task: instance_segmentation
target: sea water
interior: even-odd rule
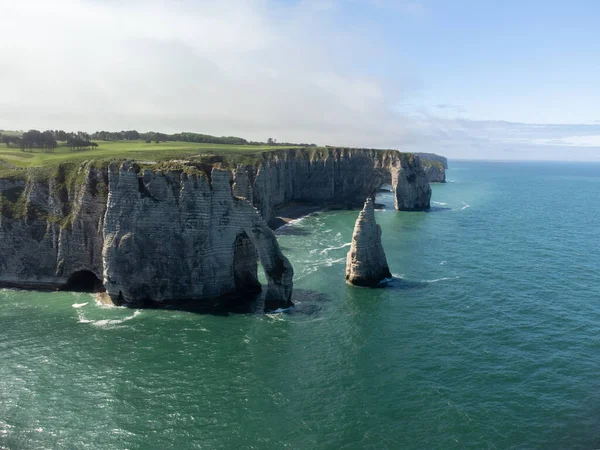
[[[413,213],[394,211],[392,194],[379,194],[378,201],[387,207],[376,213],[393,279],[382,289],[356,288],[345,284],[345,260],[358,210],[317,213],[279,229],[279,242],[295,268],[295,307],[282,313],[215,316],[163,310],[136,310],[98,305],[91,294],[45,293],[0,290],[0,448],[94,449],[99,448],[163,449],[207,448],[306,449],[405,448],[600,448],[600,243],[600,164],[451,162],[446,184],[433,186],[432,211]]]

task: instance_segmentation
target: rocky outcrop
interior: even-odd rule
[[[257,256],[262,264],[268,281],[266,301],[268,308],[288,307],[291,300],[293,269],[280,250],[276,238],[256,209],[248,202],[232,195],[230,171],[213,168],[209,182],[205,177],[175,173],[155,173],[147,169],[139,177],[135,166],[126,164],[118,168],[112,165],[109,171],[109,188],[108,205],[103,232],[104,285],[110,296],[126,303],[147,299],[160,302],[188,298],[200,299],[254,292],[261,287],[257,278]]]
[[[424,210],[430,207],[431,190],[419,158],[413,155],[393,150],[319,148],[317,149],[297,149],[283,150],[264,153],[260,164],[243,169],[238,167],[236,171],[235,186],[247,183],[251,188],[253,203],[261,212],[264,218],[269,220],[276,216],[277,210],[291,202],[348,208],[360,207],[366,198],[384,184],[391,184],[395,195],[395,205],[397,210],[407,211]]]
[[[100,277],[102,273],[102,230],[106,205],[106,171],[95,168],[89,163],[75,169],[69,174],[72,179],[67,179],[66,166],[61,166],[55,175],[47,179],[30,174],[27,180],[15,181],[16,185],[7,189],[7,183],[0,184],[2,214],[0,214],[0,285],[14,287],[51,289],[67,285],[70,276],[82,271],[88,271]]]
[[[268,282],[265,295],[265,308],[290,307],[291,301],[293,269],[279,248],[276,238],[256,209],[247,201],[233,196],[229,171],[214,169],[207,176],[203,174],[188,175],[182,172],[155,173],[149,170],[141,171],[136,164],[126,163],[99,170],[86,166],[79,169],[83,184],[67,183],[59,177],[43,181],[30,179],[24,184],[22,196],[0,215],[0,285],[33,288],[71,288],[70,283],[97,279],[115,303],[130,305],[162,305],[185,300],[203,301],[213,299],[247,296],[260,290],[257,274],[257,260],[261,260]],[[9,201],[2,191],[2,207]],[[24,205],[22,211],[14,210],[20,202]]]
[[[350,250],[347,255],[346,272],[346,279],[348,283],[359,286],[368,287],[374,287],[387,278],[391,277],[383,247],[381,241],[381,227],[375,222],[374,202],[372,198],[368,198],[364,204],[362,211],[360,212],[354,228]]]

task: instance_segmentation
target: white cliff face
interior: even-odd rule
[[[188,175],[181,170],[163,173],[140,169],[132,162],[98,169],[90,162],[77,167],[63,165],[51,179],[39,178],[31,171],[26,180],[0,179],[0,285],[27,288],[72,288],[75,281],[94,279],[99,287],[103,286],[114,301],[130,304],[149,302],[167,303],[179,300],[204,300],[255,292],[260,288],[257,278],[257,257],[265,270],[268,283],[265,295],[268,307],[286,307],[290,305],[293,269],[280,250],[275,237],[264,221],[275,217],[278,208],[292,202],[354,207],[385,183],[391,183],[395,191],[397,209],[416,210],[429,208],[431,192],[418,158],[395,151],[326,148],[284,150],[265,153],[255,166],[239,165],[230,171],[213,168],[211,172]]]
[[[359,286],[368,287],[372,287],[376,286],[385,279],[391,277],[383,247],[381,241],[381,227],[375,222],[374,203],[372,198],[368,198],[365,203],[362,211],[360,212],[354,228],[350,250],[347,255],[346,272],[346,279],[348,283]]]
[[[441,164],[437,165],[438,164],[429,164],[425,163],[424,168],[427,179],[429,183],[445,183],[446,181],[445,170]]]
[[[56,288],[66,284],[70,276],[79,271],[88,271],[100,278],[102,273],[102,231],[106,201],[106,173],[86,164],[79,168],[80,183],[69,184],[64,178],[64,172],[60,169],[55,178],[44,181],[31,177],[26,181],[19,182],[7,190],[0,186],[3,206],[0,216],[0,285],[28,288]]]
[[[289,307],[291,303],[293,268],[280,250],[275,236],[257,210],[248,201],[233,196],[229,171],[213,169],[209,178],[177,172],[157,173],[146,171],[140,174],[137,165],[125,163],[121,166],[113,165],[107,170],[93,169],[86,165],[80,168],[83,184],[73,183],[67,185],[60,175],[44,182],[32,179],[15,184],[5,182],[2,191],[2,213],[0,217],[0,285],[15,287],[54,289],[66,287],[83,272],[102,284],[112,300],[121,304],[166,303],[185,300],[203,301],[214,298],[247,296],[261,290],[257,275],[257,261],[261,260],[268,282],[265,295],[265,308]],[[22,204],[22,210],[15,212],[15,207]],[[13,195],[10,203],[7,194]]]
[[[119,168],[112,166],[109,171],[109,193],[104,232],[103,262],[104,268],[104,285],[110,297],[122,303],[131,304],[147,301],[164,302],[187,299],[204,299],[253,293],[261,289],[257,277],[257,256],[263,265],[268,281],[266,301],[267,308],[288,307],[291,303],[293,269],[288,260],[283,256],[273,233],[254,207],[246,201],[232,196],[229,171],[213,169],[208,180],[204,177],[174,173],[163,174],[146,171],[139,178],[136,166],[125,164]]]
[[[422,210],[430,208],[431,189],[418,157],[392,150],[348,149],[293,149],[265,153],[263,160],[258,168],[248,167],[248,181],[252,186],[254,204],[261,212],[265,219],[269,220],[276,216],[277,209],[291,202],[306,203],[350,208],[362,205],[365,198],[371,195],[383,184],[391,184],[395,194],[396,209],[405,211]]]

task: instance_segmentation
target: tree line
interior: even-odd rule
[[[224,136],[220,137],[204,134],[188,132],[169,134],[152,131],[140,133],[136,130],[124,130],[115,132],[105,131],[97,131],[90,134],[81,131],[75,132],[67,132],[63,130],[51,130],[41,131],[32,129],[19,136],[0,133],[0,142],[4,143],[9,147],[19,148],[23,151],[30,151],[34,148],[38,148],[46,152],[53,152],[59,141],[65,142],[73,150],[80,150],[86,148],[93,148],[99,145],[92,141],[121,141],[144,140],[148,143],[153,142],[167,142],[172,141],[213,144],[242,145],[296,146],[316,146],[316,144],[281,142],[269,137],[266,142],[249,141],[243,138],[232,136]]]
[[[0,133],[0,142],[4,143],[10,148],[19,148],[22,152],[31,151],[36,148],[48,153],[52,153],[58,145],[58,141],[64,141],[67,147],[70,147],[72,151],[98,147],[97,143],[91,141],[90,134],[83,132],[72,132],[68,133],[62,130],[50,130],[42,131],[31,129],[20,136],[12,134],[6,134]]]

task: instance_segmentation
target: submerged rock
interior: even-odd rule
[[[381,227],[375,222],[374,206],[374,202],[372,198],[368,198],[356,222],[352,238],[351,248],[347,255],[346,274],[346,279],[348,283],[359,286],[370,287],[374,287],[385,279],[391,277],[383,247],[381,241]]]

